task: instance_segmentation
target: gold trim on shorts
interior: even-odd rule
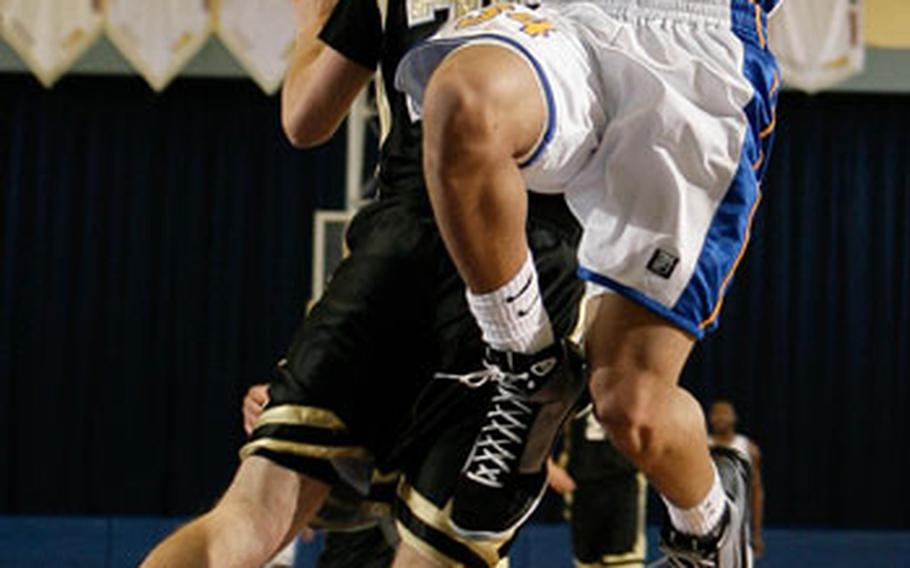
[[[464,546],[490,566],[500,566],[501,559],[499,553],[499,549],[514,537],[515,530],[509,531],[506,536],[494,539],[470,540],[458,534],[450,525],[452,502],[448,501],[443,509],[439,509],[435,504],[422,495],[402,478],[398,488],[398,496],[405,503],[412,514],[424,524],[442,533],[452,540]],[[425,551],[433,558],[444,562],[448,565],[460,565],[459,562],[449,557],[429,543],[421,539],[405,528],[410,538],[406,538],[402,531],[402,539],[418,550]],[[430,548],[432,552],[425,550]]]
[[[272,437],[263,437],[252,440],[240,449],[240,458],[244,459],[261,448],[279,453],[319,459],[346,458],[369,458],[369,452],[362,446],[318,444],[300,442]],[[266,409],[255,422],[254,431],[266,426],[305,426],[335,432],[347,431],[346,424],[334,413],[325,409],[308,406],[287,404]]]
[[[409,546],[419,553],[445,566],[458,566],[460,565],[415,535],[400,521],[396,521],[396,526],[403,543]]]
[[[635,477],[638,484],[638,511],[635,543],[630,551],[624,554],[612,555],[604,555],[597,563],[584,563],[574,559],[575,568],[600,568],[614,566],[644,566],[646,551],[645,511],[647,491],[647,482],[645,476],[639,471]]]
[[[369,453],[365,448],[357,446],[339,446],[335,447],[323,446],[265,438],[261,438],[248,443],[241,448],[239,457],[243,460],[259,449],[264,449],[280,453],[320,459],[339,458],[369,458]]]
[[[255,423],[254,429],[262,426],[274,424],[295,425],[309,426],[334,430],[346,430],[346,425],[340,418],[331,411],[315,407],[296,405],[280,405],[265,410],[260,416]]]
[[[397,484],[401,475],[401,471],[392,471],[384,473],[375,468],[372,473],[371,481],[371,485],[382,485],[395,483]]]

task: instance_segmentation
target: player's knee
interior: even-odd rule
[[[643,469],[661,453],[661,442],[658,438],[655,426],[656,412],[655,394],[649,386],[656,380],[645,371],[623,371],[613,370],[609,382],[610,388],[598,387],[598,381],[592,381],[592,397],[595,403],[596,416],[608,433],[615,446],[634,463]]]

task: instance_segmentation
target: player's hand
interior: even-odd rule
[[[299,535],[299,538],[305,543],[311,543],[314,539],[316,534],[314,529],[308,526],[304,526]]]
[[[255,422],[262,413],[269,400],[268,389],[268,385],[261,384],[250,387],[243,401],[242,407],[244,430],[248,436],[252,433]]]
[[[765,551],[765,544],[763,538],[762,532],[753,532],[751,542],[754,558],[760,558],[764,555]]]
[[[575,491],[576,487],[576,483],[566,470],[558,466],[552,460],[548,460],[547,464],[548,476],[548,484],[555,492],[561,495]]]

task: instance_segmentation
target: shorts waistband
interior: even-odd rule
[[[734,31],[744,39],[752,40],[764,47],[767,34],[767,16],[756,0],[591,0],[591,2],[616,17],[627,19],[669,19],[680,22],[705,22],[728,27]]]

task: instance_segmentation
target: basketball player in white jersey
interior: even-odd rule
[[[505,2],[467,15],[443,27],[435,37],[411,50],[398,68],[396,86],[408,94],[412,116],[423,121],[424,167],[430,198],[443,239],[468,289],[468,303],[490,349],[482,367],[515,395],[515,436],[491,435],[502,430],[504,406],[495,404],[466,464],[452,504],[459,531],[492,533],[486,522],[509,494],[506,490],[534,472],[535,425],[539,422],[527,380],[535,366],[552,367],[554,338],[546,308],[541,305],[532,255],[523,236],[526,189],[563,194],[584,228],[579,251],[579,274],[587,283],[595,317],[586,334],[591,392],[597,415],[617,447],[661,494],[670,514],[661,545],[672,566],[751,567],[746,518],[748,467],[732,451],[709,450],[703,412],[697,401],[677,383],[693,344],[716,326],[726,290],[747,246],[774,131],[778,68],[767,46],[766,21],[777,0],[579,0],[544,3],[538,11]],[[522,415],[518,402],[531,409]]]
[[[761,453],[757,444],[752,440],[736,430],[738,419],[734,406],[728,400],[717,400],[711,405],[709,413],[710,432],[708,444],[712,447],[725,447],[739,452],[748,462],[752,471],[751,482],[750,516],[751,524],[751,541],[753,550],[756,557],[760,557],[764,552],[765,548],[763,537],[763,523],[764,493],[761,475]]]

